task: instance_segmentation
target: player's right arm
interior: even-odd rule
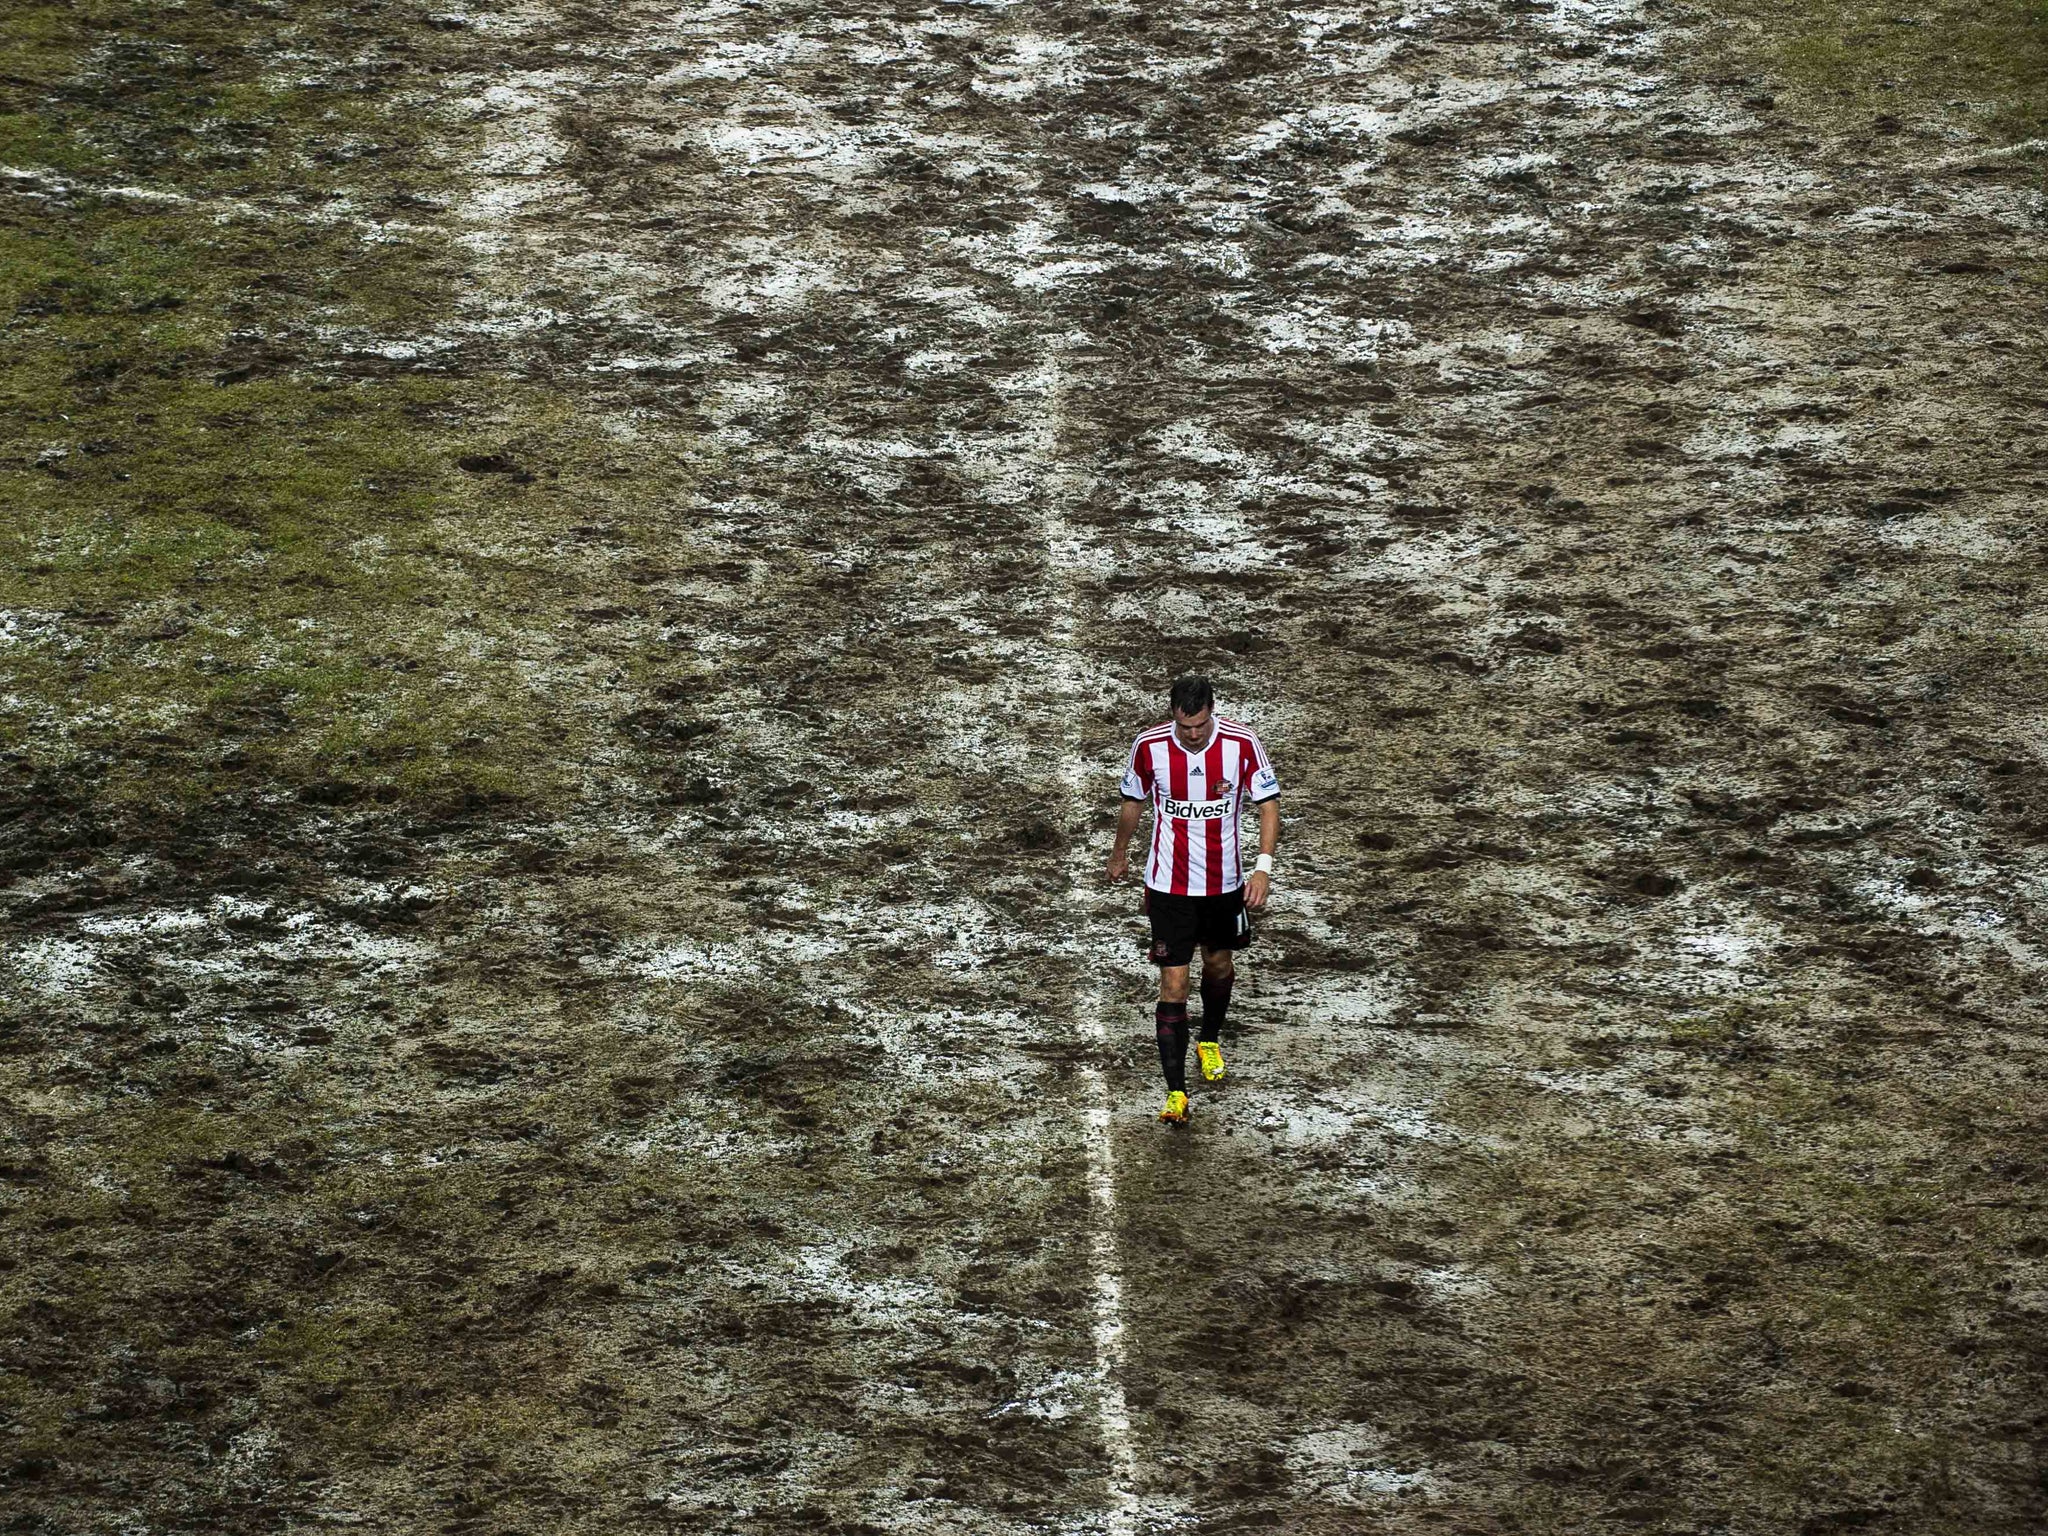
[[[1107,868],[1108,879],[1112,882],[1120,881],[1127,875],[1129,845],[1138,823],[1142,808],[1150,793],[1151,772],[1149,755],[1141,753],[1135,742],[1132,751],[1127,757],[1120,787],[1122,799],[1113,845]]]
[[[1120,808],[1113,846],[1107,869],[1108,880],[1118,882],[1124,879],[1128,871],[1128,855],[1129,845],[1138,823],[1143,802],[1125,797]]]

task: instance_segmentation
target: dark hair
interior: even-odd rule
[[[1210,679],[1200,675],[1187,675],[1175,681],[1170,689],[1170,703],[1173,710],[1182,715],[1194,715],[1214,705],[1214,694]]]

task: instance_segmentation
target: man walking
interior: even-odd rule
[[[1172,719],[1138,735],[1125,766],[1121,788],[1123,800],[1107,871],[1113,883],[1128,872],[1128,848],[1144,804],[1149,801],[1155,814],[1144,880],[1152,937],[1149,959],[1161,969],[1155,1028],[1168,1092],[1160,1120],[1183,1124],[1189,1115],[1185,1075],[1190,967],[1195,948],[1203,950],[1199,1060],[1204,1080],[1219,1081],[1225,1074],[1219,1036],[1235,979],[1234,952],[1252,941],[1249,917],[1267,904],[1279,825],[1277,777],[1261,742],[1249,728],[1214,713],[1213,687],[1206,677],[1188,675],[1169,690]],[[1240,861],[1239,814],[1247,799],[1258,809],[1259,853],[1248,883]]]

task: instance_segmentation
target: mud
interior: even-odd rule
[[[302,377],[511,381],[551,401],[547,433],[510,418],[463,471],[519,512],[482,554],[555,572],[512,606],[451,624],[561,721],[565,788],[553,798],[383,804],[348,789],[215,801],[183,825],[115,814],[78,783],[17,774],[12,791],[1,1474],[10,1529],[593,1531],[2026,1531],[2040,1521],[2047,1238],[2040,1207],[2041,652],[2039,186],[2026,158],[1928,132],[1868,134],[1789,112],[1674,7],[1530,2],[1496,7],[544,6],[448,12],[390,87],[445,117],[444,178],[404,211],[464,272],[449,303],[416,319],[255,336]],[[1159,1128],[1135,903],[1100,886],[1119,753],[1178,671],[1198,666],[1273,748],[1288,812],[1277,905],[1244,969],[1227,1081],[1177,1134]]]

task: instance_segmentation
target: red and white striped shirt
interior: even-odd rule
[[[1258,804],[1279,794],[1277,776],[1258,737],[1247,726],[1214,715],[1208,744],[1191,752],[1180,744],[1171,721],[1140,733],[1127,760],[1121,788],[1124,798],[1150,802],[1155,812],[1145,884],[1157,892],[1184,895],[1222,895],[1236,890],[1245,880],[1240,853],[1239,814],[1245,799]]]

